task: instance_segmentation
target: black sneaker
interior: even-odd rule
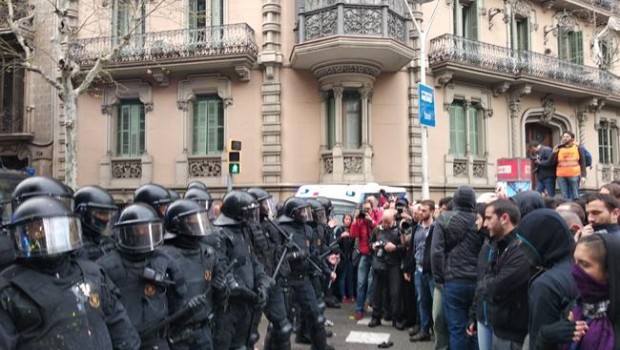
[[[417,342],[430,341],[431,339],[430,334],[424,332],[420,332],[410,337],[410,342]]]
[[[420,329],[420,327],[416,325],[416,326],[411,327],[409,330],[409,335],[410,337],[415,335],[415,334],[419,333]]]
[[[369,321],[368,327],[373,328],[381,325],[381,320],[378,318],[372,317],[370,323]]]
[[[393,321],[392,324],[392,326],[396,329],[400,331],[405,330],[406,327],[405,326],[403,322],[395,321]]]

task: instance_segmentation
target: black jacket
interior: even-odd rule
[[[535,349],[538,336],[541,327],[548,324],[554,323],[566,317],[565,312],[578,294],[571,273],[571,264],[574,241],[570,231],[562,217],[554,211],[549,209],[539,209],[532,212],[522,220],[519,226],[519,238],[526,244],[522,245],[532,263],[540,268],[537,274],[532,277],[529,288],[529,332],[530,349]]]
[[[555,155],[552,148],[544,145],[543,144],[539,153],[539,157],[540,163],[537,164],[535,171],[539,180],[548,178],[555,177]]]
[[[534,210],[539,209],[545,208],[544,200],[541,194],[535,191],[531,191],[518,192],[512,199],[518,207],[522,218]]]
[[[533,273],[533,269],[523,249],[518,247],[523,243],[517,239],[516,229],[500,239],[492,241],[490,255],[490,261],[480,285],[481,290],[489,299],[489,318],[494,334],[500,338],[517,342],[523,342],[528,330],[528,282]]]
[[[400,231],[397,226],[393,226],[390,228],[384,229],[382,225],[378,225],[372,232],[370,242],[371,248],[375,242],[380,241],[393,243],[397,249],[390,253],[386,251],[381,255],[373,251],[373,259],[386,266],[401,266],[406,249],[406,247],[401,243],[400,236]]]
[[[476,200],[475,194],[472,188],[467,186],[462,186],[455,193],[453,200],[453,211],[444,213],[437,219],[432,237],[431,250],[431,266],[434,279],[438,285],[454,279],[476,281],[477,275],[476,267],[478,254],[485,238],[478,234],[475,222],[477,217],[474,211]]]
[[[477,267],[478,278],[476,287],[474,300],[470,309],[469,314],[470,322],[474,322],[478,321],[485,325],[489,326],[489,318],[488,314],[489,306],[488,296],[484,294],[482,287],[483,278],[492,257],[489,253],[491,250],[492,241],[488,236],[488,231],[483,227],[481,234],[487,236],[478,256]]]

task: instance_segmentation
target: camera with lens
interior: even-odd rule
[[[386,242],[382,240],[380,240],[375,243],[375,247],[377,248],[377,254],[376,252],[377,257],[381,257],[384,255],[385,251]]]

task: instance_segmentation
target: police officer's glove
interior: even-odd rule
[[[207,301],[207,297],[205,294],[201,294],[196,296],[189,300],[188,305],[189,309],[196,310],[206,305]]]
[[[281,267],[280,265],[279,275],[285,278],[289,276],[291,272],[291,268],[290,265],[289,260],[285,259],[282,262]]]
[[[304,251],[294,251],[296,252],[288,253],[288,259],[291,261],[301,260],[305,258],[307,255],[308,254]]]
[[[231,292],[235,290],[238,290],[240,287],[239,283],[235,280],[232,274],[227,274],[225,278],[225,282],[228,288]]]
[[[541,327],[537,341],[537,348],[545,349],[550,347],[548,345],[554,345],[572,343],[576,327],[576,322],[566,319],[550,324]]]
[[[267,304],[268,294],[268,288],[266,287],[262,287],[258,289],[257,294],[257,302],[260,308],[263,309],[265,308]]]
[[[211,282],[214,289],[219,290],[223,290],[227,287],[226,282],[225,276],[222,274],[218,274]]]

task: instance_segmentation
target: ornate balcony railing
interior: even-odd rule
[[[254,37],[254,30],[246,23],[218,26],[195,29],[188,29],[145,33],[132,36],[129,44],[122,49],[114,60],[115,63],[136,63],[145,61],[182,59],[214,56],[237,55],[247,54],[255,58],[259,50]],[[71,51],[75,60],[81,65],[91,65],[100,57],[111,50],[120,38],[110,36],[76,40]]]
[[[397,1],[393,0],[318,0],[312,1],[308,0],[309,8],[302,8],[299,17],[297,32],[297,43],[303,43],[307,41],[338,35],[371,36],[395,39],[399,43],[407,44],[408,37],[407,24],[408,18],[401,13],[402,9],[396,6]]]
[[[591,4],[595,6],[611,12],[616,14],[620,14],[620,5],[617,0],[579,0],[579,1],[587,4]]]
[[[449,34],[446,34],[431,40],[431,47],[429,53],[429,61],[431,65],[435,65],[446,62],[451,62],[509,75],[513,78],[530,78],[546,80],[552,80],[562,83],[587,89],[595,90],[607,94],[620,95],[620,79],[612,73],[592,67],[576,64],[545,55],[528,51],[520,51],[460,37]]]

